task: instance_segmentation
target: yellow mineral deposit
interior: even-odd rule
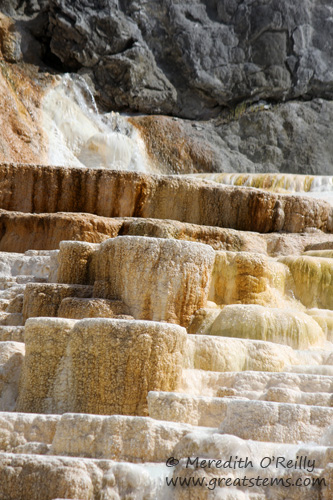
[[[251,338],[258,340],[263,340],[288,345],[296,349],[305,349],[313,345],[323,344],[325,337],[323,332],[319,325],[305,313],[292,309],[270,308],[257,305],[231,305],[224,307],[211,326],[207,334],[216,335],[227,337]],[[249,324],[251,324],[251,329],[249,332]]]
[[[333,259],[329,258],[309,256],[285,256],[278,260],[288,266],[293,277],[295,285],[295,296],[308,308],[312,308],[333,309]]]
[[[248,304],[256,304],[274,307],[274,306],[283,307],[283,304],[292,300],[291,290],[293,285],[291,275],[287,266],[273,259],[260,254],[243,252],[216,252],[209,299],[218,304],[235,304],[239,303]]]
[[[304,195],[325,200],[333,206],[333,176],[317,176],[305,175],[283,174],[263,174],[211,173],[199,173],[197,174],[192,174],[194,178],[200,178],[212,181],[226,185],[230,185],[242,187],[252,187],[278,193],[292,193],[296,195]]]

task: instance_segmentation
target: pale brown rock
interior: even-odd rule
[[[169,239],[124,236],[109,240],[102,244],[94,256],[95,275],[94,296],[122,300],[128,307],[131,315],[138,319],[147,319],[155,321],[165,321],[187,326],[193,313],[199,308],[206,304],[212,267],[214,262],[215,253],[210,246],[197,243],[180,241]]]
[[[58,317],[71,318],[75,319],[92,318],[102,317],[103,318],[116,318],[121,319],[120,316],[131,318],[128,314],[128,309],[122,301],[102,299],[93,299],[73,298],[69,297],[64,299],[63,299],[58,310]]]
[[[7,307],[6,311],[9,313],[22,313],[23,307],[23,303],[24,295],[22,294],[18,294],[17,296],[10,301]]]
[[[274,343],[254,340],[200,335],[189,335],[187,343],[186,358],[187,366],[185,367],[217,372],[236,371],[242,371],[246,370],[257,371],[279,372],[284,370],[286,365],[295,363],[296,359],[295,352],[291,347]]]
[[[253,371],[235,372],[217,372],[189,369],[183,370],[181,385],[179,391],[182,393],[208,397],[227,397],[234,396],[240,398],[244,397],[253,400],[262,400],[319,406],[331,406],[333,381],[333,377],[320,375],[299,373],[281,373]]]
[[[304,233],[259,233],[248,231],[243,231],[225,228],[186,223],[175,220],[171,220],[135,218],[125,218],[120,231],[122,235],[145,236],[163,238],[172,238],[189,241],[194,241],[210,245],[215,250],[238,251],[265,254],[273,256],[282,255],[301,254],[310,244],[329,244],[333,246],[333,236],[318,230],[319,231]]]
[[[194,430],[191,425],[171,422],[162,422],[146,417],[122,416],[118,415],[108,416],[85,414],[43,415],[13,412],[0,412],[0,452],[41,454],[93,458],[100,458],[132,462],[164,462],[165,458],[171,454],[176,444],[189,432]]]
[[[23,57],[21,50],[21,33],[12,20],[0,12],[0,57],[1,61],[0,82],[0,93],[1,97],[0,108],[0,125],[1,129],[0,146],[0,161],[5,161],[33,163],[40,161],[47,161],[47,141],[45,132],[42,125],[42,117],[40,108],[41,100],[46,87],[51,86],[54,81],[52,75],[38,73],[38,69],[24,64],[17,64]]]
[[[307,247],[311,246],[310,242],[315,245],[333,245],[333,236],[321,231],[309,233],[261,233],[187,223],[175,220],[144,218],[109,218],[89,214],[79,213],[30,214],[19,212],[10,212],[0,209],[0,251],[9,252],[24,252],[30,249],[42,250],[57,249],[63,240],[71,240],[94,243],[99,243],[111,237],[115,237],[119,234],[124,235],[156,237],[161,238],[171,238],[208,244],[215,250],[257,252],[275,256],[280,255],[301,254]]]
[[[171,456],[173,449],[180,439],[190,432],[194,430],[192,426],[180,423],[170,422],[161,422],[148,417],[139,417],[115,415],[111,416],[72,414],[65,414],[60,417],[50,451],[52,455],[79,456],[109,459],[132,462],[164,462],[165,457]],[[86,439],[88,434],[90,438]]]
[[[267,441],[291,443],[296,443],[300,441],[308,442],[312,442],[319,439],[332,421],[333,415],[333,408],[328,408],[315,406],[297,405],[293,405],[284,403],[232,400],[227,402],[227,410],[220,427],[220,431],[226,433],[235,435],[245,439],[255,439],[259,441]]]
[[[18,388],[25,352],[25,347],[23,343],[7,341],[9,342],[0,342],[0,411],[13,411],[15,407],[16,401],[18,394]]]
[[[315,231],[313,232],[307,232],[299,234],[287,233],[282,234],[280,233],[271,233],[263,235],[267,244],[267,254],[272,256],[287,255],[293,255],[300,254],[313,245],[321,247],[323,245],[333,245],[333,235],[329,235],[320,231]]]
[[[27,318],[43,316],[47,317],[56,317],[62,300],[66,297],[91,297],[92,293],[92,287],[83,285],[59,284],[50,283],[44,284],[27,284],[24,294],[23,313],[24,322]]]
[[[54,401],[53,393],[55,380],[60,363],[65,354],[66,349],[69,339],[70,333],[75,323],[75,320],[63,319],[59,319],[44,318],[27,320],[25,328],[25,337],[26,353],[20,385],[19,399],[17,405],[17,411],[33,413],[59,413],[55,411],[58,401]],[[69,397],[64,393],[64,398]]]
[[[167,391],[177,387],[181,373],[182,357],[185,348],[186,336],[186,331],[175,325],[162,324],[151,322],[136,322],[121,320],[92,319],[80,321],[74,328],[68,346],[68,361],[72,367],[72,395],[70,403],[71,411],[88,413],[111,414],[147,415],[147,393],[155,387],[165,387]]]
[[[186,343],[186,330],[178,326],[164,323],[104,319],[100,318],[78,321],[63,319],[35,318],[27,321],[25,328],[26,355],[18,405],[18,411],[46,413],[62,413],[70,411],[82,413],[147,415],[147,393],[151,390],[173,390],[177,387],[181,375],[182,359]]]
[[[192,425],[196,425],[208,427],[218,427],[226,415],[227,404],[225,399],[218,397],[207,397],[201,396],[197,397],[192,395],[176,393],[156,392],[151,391],[148,395],[148,402],[149,416],[157,420],[180,422],[188,423]]]
[[[151,392],[148,397],[149,407],[149,415],[154,419],[175,421],[208,427],[220,427],[221,431],[227,434],[238,436],[244,439],[251,439],[261,441],[292,443],[300,440],[308,442],[318,441],[329,424],[332,417],[333,409],[319,406],[292,405],[288,402],[284,403],[253,401],[249,402],[246,398],[229,398],[195,396],[187,394],[160,392]],[[243,420],[243,426],[239,423]]]
[[[22,326],[0,326],[0,341],[2,342],[7,341],[24,342],[24,327]]]
[[[0,325],[3,326],[23,326],[23,315],[20,313],[10,313],[2,312],[4,313],[0,313]]]
[[[93,482],[101,481],[102,472],[93,464],[86,464],[76,459],[49,457],[43,457],[24,455],[0,454],[0,496],[9,500],[52,500],[56,498],[91,500],[93,496],[94,487]],[[91,478],[88,471],[91,471]]]
[[[57,426],[59,422],[59,417],[52,415],[42,415],[0,412],[0,448],[1,452],[22,453],[37,453],[42,454],[47,453],[54,438]]]
[[[333,250],[333,243],[331,240],[327,240],[325,239],[324,241],[315,243],[310,243],[306,246],[305,251],[309,251],[314,250],[312,251],[321,250]]]
[[[24,252],[30,249],[43,250],[57,249],[62,240],[74,240],[98,243],[108,238],[116,236],[121,225],[121,221],[87,214],[72,213],[36,214],[32,214],[17,212],[11,212],[0,210],[0,251],[7,252]]]
[[[183,174],[195,172],[212,172],[216,168],[215,159],[215,151],[207,141],[197,140],[195,132],[188,122],[184,121],[179,121],[167,116],[136,116],[129,118],[129,122],[139,130],[145,142],[148,154],[153,163],[156,165],[161,173],[176,173]]]
[[[150,464],[133,464],[119,463],[109,460],[98,460],[62,457],[49,457],[26,454],[18,455],[3,453],[0,457],[0,496],[9,500],[91,500],[95,499],[111,500],[136,498],[140,500],[156,500],[162,489],[158,479],[150,471]]]
[[[111,217],[150,217],[164,219],[171,219],[198,224],[261,232],[282,231],[300,233],[310,226],[327,232],[333,232],[332,208],[327,202],[304,197],[271,193],[251,188],[241,188],[219,185],[213,182],[173,176],[162,176],[98,169],[52,167],[36,165],[19,165],[1,164],[0,169],[0,205],[1,209],[27,212],[50,213],[62,211],[71,212],[76,211]],[[33,194],[39,192],[38,198]]]
[[[267,253],[267,244],[266,239],[269,235],[211,226],[206,226],[182,222],[176,220],[144,218],[124,218],[120,232],[122,235],[155,237],[160,238],[170,238],[188,241],[193,241],[210,245],[215,250],[245,251],[256,252],[259,250],[263,253]],[[328,237],[327,233],[323,233],[326,239]],[[286,234],[286,238],[292,235]]]
[[[94,278],[92,257],[99,247],[97,244],[75,241],[62,241],[60,244],[60,251],[58,257],[59,265],[57,275],[57,280],[59,283],[78,284],[94,284]]]

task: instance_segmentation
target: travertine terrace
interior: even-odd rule
[[[333,399],[333,259],[332,207],[325,201],[193,179],[101,170],[0,164],[1,189],[0,204],[0,268],[1,300],[0,331],[0,498],[4,500],[75,499],[79,500],[171,499],[330,500],[333,495]],[[248,460],[246,469],[241,463],[228,467],[199,467],[203,460],[230,461]],[[245,478],[261,478],[254,487],[246,485]],[[274,478],[285,481],[267,487]],[[172,468],[165,465],[173,457]]]
[[[333,70],[332,0],[0,0],[0,500],[333,500]]]

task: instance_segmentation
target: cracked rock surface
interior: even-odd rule
[[[28,27],[35,38],[39,40],[47,57],[67,71],[78,71],[89,74],[95,84],[103,104],[110,109],[129,109],[141,112],[173,114],[192,119],[215,116],[223,107],[245,100],[254,101],[260,98],[276,101],[287,99],[321,97],[331,100],[333,89],[331,19],[332,6],[329,0],[302,1],[276,0],[269,2],[242,0],[230,0],[222,2],[215,0],[154,0],[147,2],[140,0],[95,0],[91,2],[62,0],[28,0],[21,2],[7,0],[4,5],[7,12],[21,19],[24,27]]]

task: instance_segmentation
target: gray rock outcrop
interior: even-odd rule
[[[153,0],[149,2],[134,0],[102,0],[86,1],[52,0],[48,2],[32,0],[22,2],[4,1],[5,11],[25,19],[33,35],[42,43],[47,64],[56,64],[64,70],[87,73],[95,83],[101,102],[109,109],[127,109],[147,113],[175,114],[191,119],[215,116],[225,107],[245,100],[255,101],[260,98],[277,101],[302,97],[306,99],[317,97],[331,99],[333,94],[331,2],[327,0],[302,1],[276,0],[269,2],[242,0]]]

